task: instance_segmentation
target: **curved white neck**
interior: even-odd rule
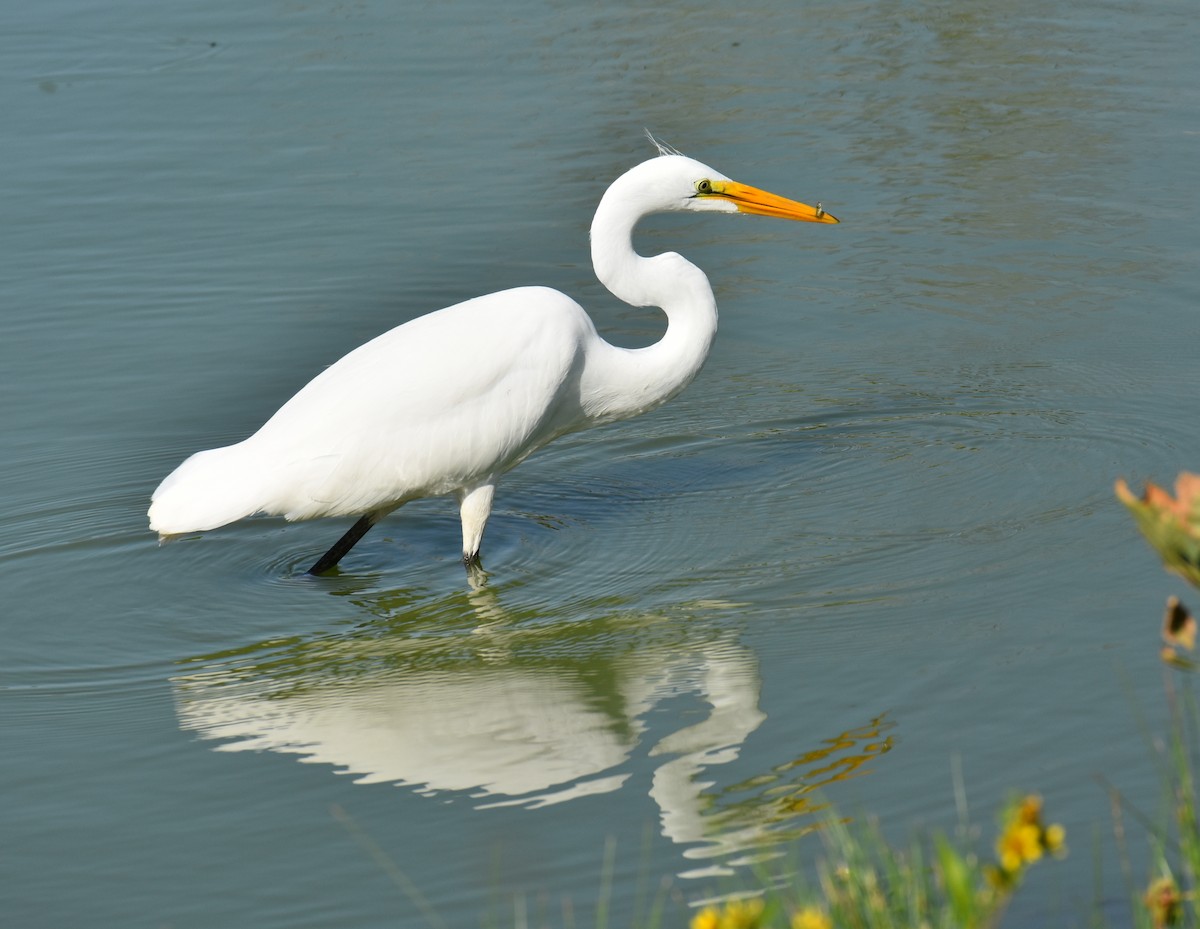
[[[598,279],[617,297],[634,306],[660,306],[669,322],[662,340],[642,349],[622,349],[599,339],[589,351],[581,382],[585,414],[596,421],[611,421],[633,416],[661,405],[685,387],[700,370],[715,336],[718,316],[715,299],[705,273],[675,252],[649,257],[639,256],[631,246],[634,227],[643,214],[626,200],[619,185],[613,185],[601,201],[592,224],[591,239],[592,259]]]

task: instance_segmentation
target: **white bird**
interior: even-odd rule
[[[600,337],[585,310],[565,294],[545,287],[519,287],[472,299],[411,320],[356,348],[310,381],[249,438],[233,445],[195,453],[163,480],[152,496],[148,525],[163,538],[213,529],[260,512],[296,520],[335,516],[361,517],[308,572],[315,575],[331,570],[376,522],[410,500],[454,493],[460,505],[463,563],[477,571],[482,538],[498,478],[539,448],[563,434],[643,414],[672,398],[694,378],[706,358],[717,328],[717,306],[706,275],[677,253],[638,256],[630,240],[637,221],[657,212],[745,213],[820,223],[839,222],[823,210],[735,182],[705,165],[659,144],[659,155],[623,173],[602,196],[591,227],[591,254],[597,277],[615,296],[634,306],[660,306],[669,324],[660,341],[638,350],[616,347]]]

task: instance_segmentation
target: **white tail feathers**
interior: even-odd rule
[[[152,502],[148,512],[150,529],[159,533],[160,538],[216,528],[256,513],[265,506],[263,470],[254,454],[244,443],[198,452],[190,457],[162,481],[152,496]]]

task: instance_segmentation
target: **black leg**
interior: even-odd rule
[[[306,573],[314,576],[323,574],[335,567],[339,562],[372,527],[379,518],[377,514],[370,513],[361,517]]]

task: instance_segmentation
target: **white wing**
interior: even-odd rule
[[[307,384],[256,433],[242,443],[193,455],[159,486],[150,511],[151,526],[164,535],[213,528],[257,511],[297,519],[361,513],[397,505],[407,500],[486,484],[552,438],[584,425],[577,388],[586,345],[598,337],[584,310],[566,296],[549,288],[531,287],[499,292],[458,304],[405,323],[352,351]]]

